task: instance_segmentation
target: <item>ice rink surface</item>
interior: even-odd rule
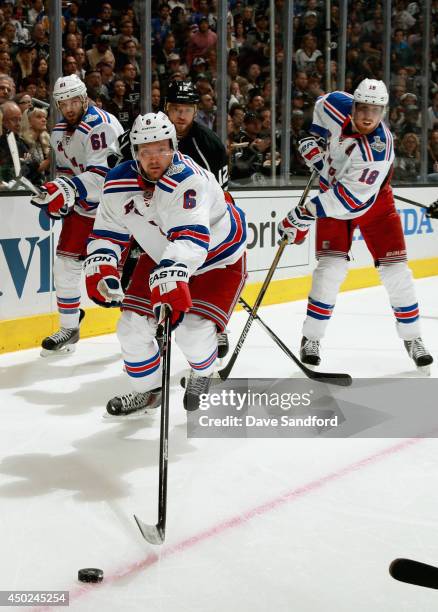
[[[388,575],[388,565],[395,557],[408,557],[438,566],[438,444],[436,439],[187,439],[180,378],[186,368],[182,355],[174,345],[172,360],[168,509],[166,543],[159,548],[145,543],[131,515],[135,513],[147,522],[156,522],[159,414],[124,423],[105,422],[101,419],[107,399],[128,389],[116,336],[104,336],[81,341],[75,354],[55,359],[42,359],[36,349],[0,356],[1,417],[0,449],[1,545],[0,590],[70,590],[70,610],[95,612],[146,611],[155,612],[429,612],[438,609],[438,592],[397,582]],[[406,377],[418,375],[395,332],[393,316],[382,287],[340,294],[323,348],[321,369],[348,372],[354,377]],[[301,376],[295,365],[284,356],[255,322],[233,371],[233,376],[273,378]],[[438,276],[416,281],[423,320],[423,339],[435,357],[431,375],[438,378]],[[260,315],[297,354],[305,305],[303,301],[261,308]],[[106,578],[100,586],[82,584],[76,580],[79,567],[102,567]],[[247,315],[239,311],[232,317],[230,342],[233,349]]]

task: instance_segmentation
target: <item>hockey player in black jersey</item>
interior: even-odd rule
[[[223,189],[227,191],[228,181],[228,159],[226,149],[217,135],[211,130],[195,121],[199,96],[192,83],[188,81],[175,81],[169,84],[165,105],[165,111],[169,118],[175,126],[178,143],[178,150],[185,155],[189,156],[202,167],[212,172]],[[118,140],[119,148],[116,164],[132,159],[130,139],[130,130],[123,133]],[[122,280],[122,288],[126,287],[132,274],[138,255],[138,246],[133,246],[131,254],[125,265]],[[218,338],[218,357],[223,358],[228,352],[228,339],[226,333],[219,333]]]

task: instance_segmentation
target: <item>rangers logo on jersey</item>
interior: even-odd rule
[[[84,121],[85,123],[89,122],[92,122],[99,118],[99,116],[95,114],[89,113],[81,120]]]
[[[381,140],[380,136],[376,135],[373,141],[369,146],[377,152],[380,153],[386,148],[386,144]]]

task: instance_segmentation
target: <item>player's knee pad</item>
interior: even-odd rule
[[[212,346],[212,351],[217,344],[217,336],[216,338],[217,328],[213,321],[194,314],[189,313],[185,315],[183,321],[177,328],[175,334],[175,341],[181,349],[186,354],[199,351],[199,347],[205,346],[207,350]]]
[[[378,267],[378,271],[382,282],[388,293],[392,304],[394,305],[407,303],[410,304],[416,301],[415,295],[415,291],[412,272],[405,261]]]
[[[70,258],[59,256],[57,256],[54,262],[53,270],[55,285],[57,290],[69,291],[74,293],[76,295],[79,290],[81,278],[83,262]]]
[[[313,273],[312,282],[312,287],[310,295],[314,299],[332,303],[338,292],[341,284],[345,278],[348,270],[348,261],[340,257],[323,257],[318,260],[317,266]]]
[[[131,311],[123,311],[118,321],[116,333],[119,341],[122,347],[135,343],[146,344],[154,339],[156,331],[156,324],[154,320],[149,317],[143,316]]]

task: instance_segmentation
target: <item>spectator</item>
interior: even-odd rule
[[[12,68],[12,60],[8,51],[3,51],[1,52],[0,53],[0,73],[5,74],[11,76]]]
[[[9,76],[5,74],[0,74],[0,105],[9,100],[13,99],[15,92],[15,87],[13,79]]]
[[[317,40],[319,46],[322,42],[322,27],[318,23],[318,16],[316,11],[309,10],[305,12],[299,27],[296,33],[296,45],[298,48],[301,47],[302,40],[305,35],[310,34],[314,36]]]
[[[247,90],[248,92],[254,88],[259,88],[261,81],[261,69],[259,64],[254,63],[249,66],[247,74],[247,83],[248,81]]]
[[[408,43],[406,39],[405,32],[401,29],[395,29],[393,40],[391,47],[392,55],[392,61],[397,64],[401,66],[407,66],[413,62],[413,52]]]
[[[239,51],[244,44],[245,46],[246,40],[246,35],[244,26],[243,22],[240,20],[235,23],[234,32],[231,36],[231,48]]]
[[[438,126],[438,90],[434,92],[432,100],[432,105],[428,108],[427,115],[428,126],[428,130],[435,130]]]
[[[247,108],[249,112],[257,113],[261,111],[265,104],[265,101],[261,94],[260,89],[251,89],[248,95],[248,99]]]
[[[102,22],[103,32],[108,35],[112,35],[116,33],[117,29],[112,16],[112,7],[109,1],[101,4],[100,10],[97,16]]]
[[[20,44],[15,60],[14,73],[14,79],[19,87],[23,81],[23,80],[31,76],[34,71],[34,63],[36,59],[36,51],[33,43]]]
[[[86,51],[92,48],[96,41],[103,33],[103,23],[101,19],[96,18],[91,21],[89,33],[85,36],[84,43],[84,47]]]
[[[109,98],[109,93],[107,87],[103,85],[102,81],[102,77],[100,71],[96,69],[90,69],[85,76],[85,82],[87,89],[87,95],[91,100],[95,101],[99,98]]]
[[[246,38],[246,42],[241,49],[241,53],[250,58],[251,63],[256,63],[264,67],[267,63],[269,55],[269,42],[270,38],[269,33],[269,23],[267,17],[264,12],[257,12],[255,20],[255,28],[249,31]]]
[[[48,59],[50,52],[47,33],[42,24],[37,22],[33,27],[32,31],[31,36],[32,41],[35,45],[36,52],[38,57]]]
[[[23,116],[25,112],[26,111],[32,107],[33,103],[32,104],[32,99],[30,95],[26,93],[21,93],[16,96],[14,100],[19,107],[22,114]]]
[[[45,80],[43,79],[37,79],[35,97],[40,100],[44,101],[49,102],[49,93],[48,86]]]
[[[322,56],[321,51],[317,47],[317,40],[312,34],[308,34],[302,37],[302,44],[301,48],[297,50],[295,59],[298,70],[308,73],[312,72],[315,68],[315,63],[318,57]]]
[[[138,114],[139,110],[140,90],[140,83],[136,79],[136,72],[135,67],[131,64],[125,64],[121,72],[121,75],[126,85],[126,98],[133,104],[135,112]]]
[[[104,62],[110,64],[114,70],[115,64],[115,58],[113,53],[110,48],[109,44],[109,40],[107,35],[101,35],[97,37],[95,43],[92,48],[87,51],[86,52],[87,59],[91,69],[96,69],[98,62]]]
[[[236,105],[244,104],[244,99],[241,93],[239,83],[236,81],[231,81],[230,87],[229,96],[228,108],[230,109]]]
[[[438,182],[438,129],[436,129],[431,132],[429,139],[428,146],[428,179],[434,182]]]
[[[100,62],[96,65],[101,75],[102,84],[107,90],[109,92],[112,86],[115,77],[115,73],[112,67],[109,63],[104,62]]]
[[[66,76],[70,75],[75,74],[79,76],[77,67],[77,63],[75,57],[71,55],[66,55],[66,56],[63,63],[63,74]]]
[[[187,65],[191,66],[195,57],[205,56],[209,48],[217,44],[217,35],[210,29],[208,21],[206,18],[201,18],[199,25],[199,31],[192,34],[187,48],[186,61]]]
[[[28,11],[27,16],[27,22],[32,26],[43,16],[44,12],[44,7],[43,0],[31,0],[31,7]]]
[[[74,57],[77,64],[77,71],[80,78],[84,81],[86,71],[88,67],[88,63],[85,51],[82,47],[75,50]]]
[[[104,109],[114,115],[119,121],[125,130],[130,129],[136,115],[134,111],[134,108],[132,103],[126,99],[126,85],[123,79],[117,78],[113,81],[112,88],[112,94],[111,99],[104,102]]]
[[[168,57],[172,54],[177,53],[176,44],[176,40],[172,32],[169,32],[165,37],[162,45],[157,45],[157,61],[159,74],[164,74],[166,68]]]
[[[237,142],[233,148],[234,152],[234,157],[231,168],[231,180],[238,180],[250,178],[257,182],[257,176],[261,171],[263,165],[265,153],[270,149],[270,138],[263,139],[259,137],[261,126],[260,118],[255,113],[246,113],[244,121],[244,129],[239,138],[241,147],[237,147]]]
[[[200,96],[200,101],[198,111],[194,120],[202,124],[213,131],[216,119],[216,110],[215,103],[214,99],[212,95],[207,93]]]
[[[233,141],[238,142],[238,137],[241,132],[245,115],[245,111],[244,106],[240,105],[235,105],[231,107],[229,112],[233,125],[233,131],[232,133]]]
[[[50,137],[47,128],[47,111],[41,108],[36,107],[25,110],[22,117],[21,128],[20,134],[23,140],[28,146],[30,155],[33,161],[38,163],[37,171],[39,175],[37,184],[41,185],[49,178],[50,160]]]
[[[120,32],[112,37],[110,41],[111,47],[118,50],[120,49],[119,44],[129,39],[134,41],[138,49],[139,43],[138,39],[134,36],[134,25],[133,21],[129,18],[126,17],[121,20],[120,25]]]
[[[170,14],[171,10],[169,4],[164,2],[165,3],[160,4],[159,11],[159,16],[152,19],[152,35],[156,43],[160,45],[166,36],[170,31]]]
[[[37,57],[36,63],[35,61],[34,66],[33,76],[38,79],[44,79],[48,84],[49,80],[49,68],[47,60],[43,57]]]
[[[64,37],[64,51],[65,53],[70,55],[74,55],[75,50],[80,47],[81,43],[79,42],[77,34],[71,33],[67,33]]]
[[[161,96],[160,89],[155,87],[152,88],[151,96],[152,112],[158,113],[161,109],[162,111],[161,104]]]
[[[6,138],[9,132],[14,133],[21,164],[21,170],[23,175],[33,182],[37,181],[39,177],[37,171],[39,164],[31,159],[29,148],[19,135],[21,127],[22,112],[16,103],[12,101],[7,101],[1,105],[0,110],[3,117],[3,133],[0,137],[0,179],[6,182],[13,180],[15,176],[14,169],[7,140]]]
[[[138,49],[134,39],[128,39],[122,43],[117,59],[117,64],[116,64],[119,69],[123,67],[127,63],[133,64],[138,74],[140,73],[140,65],[138,61],[139,58]]]
[[[420,142],[418,136],[414,133],[408,131],[403,137],[394,161],[394,179],[406,182],[406,181],[417,182],[420,170]]]

